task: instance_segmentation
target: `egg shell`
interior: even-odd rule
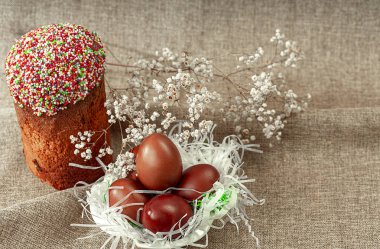
[[[173,187],[177,185],[182,175],[182,169],[183,171],[181,156],[175,144],[166,136],[162,134],[154,133],[143,140],[139,147],[136,159],[136,168],[138,177],[141,182],[147,189],[154,190],[164,190],[170,187]]]
[[[207,164],[199,164],[191,167],[185,170],[183,174],[180,182],[177,187],[182,188],[193,189],[197,191],[185,190],[178,190],[174,193],[190,201],[194,200],[201,196],[204,191],[206,192],[212,188],[214,183],[219,179],[220,175],[218,171],[214,166]],[[201,194],[195,191],[203,192]]]
[[[166,232],[170,231],[175,224],[178,223],[175,227],[174,230],[178,229],[186,224],[193,214],[193,210],[186,200],[185,200],[179,196],[172,194],[163,194],[155,197],[146,203],[142,215],[142,222],[143,226],[154,233],[161,232]],[[173,236],[174,239],[177,236]]]
[[[119,201],[124,198],[131,192],[135,190],[141,190],[145,189],[143,185],[138,181],[128,178],[119,179],[112,183],[110,187],[116,187],[114,186],[123,187],[122,189],[109,189],[108,193],[109,195],[109,207],[113,206]],[[149,201],[149,198],[146,194],[135,193],[130,195],[127,199],[117,206],[122,206],[127,204],[138,203],[145,203]],[[131,206],[123,208],[122,214],[129,216],[131,219],[136,220],[137,218],[137,214],[139,209],[144,207],[144,205],[138,205],[134,206]]]

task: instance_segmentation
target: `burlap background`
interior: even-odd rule
[[[295,90],[311,92],[313,96],[313,103],[310,111],[292,120],[285,134],[283,144],[260,155],[251,155],[246,158],[247,173],[258,181],[250,187],[256,195],[267,200],[266,205],[250,209],[250,214],[255,220],[253,224],[263,248],[380,248],[380,27],[380,2],[376,1],[202,1],[35,1],[14,1],[0,1],[0,54],[2,71],[6,54],[14,40],[29,30],[41,25],[57,22],[72,22],[84,25],[98,32],[106,43],[123,61],[129,56],[153,51],[166,46],[179,50],[186,49],[218,58],[236,52],[252,51],[256,46],[265,43],[276,28],[280,28],[289,36],[298,41],[305,51],[307,59],[301,69],[290,75],[290,81]],[[70,227],[71,223],[86,222],[80,218],[81,209],[71,191],[57,192],[40,182],[27,170],[23,158],[19,131],[12,104],[2,75],[0,87],[1,106],[0,111],[0,228],[0,248],[99,248],[106,237],[100,236],[85,240],[75,240],[90,234],[90,230]],[[243,227],[238,234],[232,225],[223,230],[210,232],[210,248],[252,248],[255,244]],[[114,82],[121,80],[123,74],[109,71],[108,76]],[[228,127],[219,127],[218,134],[227,134]],[[222,63],[227,67],[231,61],[227,60]]]

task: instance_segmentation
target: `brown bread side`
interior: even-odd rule
[[[108,125],[108,120],[104,104],[106,96],[104,82],[102,82],[100,86],[95,88],[84,100],[77,103],[69,105],[67,109],[59,112],[55,115],[51,116],[36,116],[31,109],[26,107],[21,108],[15,103],[15,107],[21,131],[24,154],[26,159],[26,163],[31,171],[42,180],[59,190],[67,189],[74,186],[78,181],[93,182],[103,175],[103,171],[100,169],[96,170],[84,169],[68,166],[70,162],[91,166],[99,166],[94,157],[86,162],[78,155],[74,155],[74,145],[70,143],[69,135],[76,135],[78,131],[83,131],[88,130],[97,131],[105,129]],[[93,150],[95,156],[104,142],[104,135],[96,144]],[[109,163],[112,159],[111,155],[101,158],[105,163]],[[98,134],[93,136],[92,140],[96,140]],[[109,136],[107,139],[109,143]]]

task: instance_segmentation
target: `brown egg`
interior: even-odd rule
[[[176,195],[170,194],[163,194],[157,196],[153,198],[145,205],[142,215],[142,222],[143,226],[154,233],[161,232],[168,232],[175,225],[175,230],[185,225],[190,218],[193,214],[191,206],[182,198]],[[172,237],[175,238],[179,235]]]
[[[143,185],[139,182],[135,180],[127,178],[117,180],[112,183],[110,187],[116,187],[114,186],[124,187],[121,189],[109,189],[109,207],[113,206],[119,201],[124,198],[131,192],[135,190],[141,190],[145,189]],[[136,193],[131,195],[120,204],[116,206],[122,206],[127,204],[138,203],[145,203],[149,201],[149,197],[144,194]],[[130,217],[131,219],[136,220],[137,218],[137,214],[139,209],[144,207],[144,205],[138,205],[134,206],[124,207],[122,213]]]
[[[170,187],[176,186],[180,179],[182,174],[182,163],[180,154],[174,143],[165,135],[154,133],[144,139],[142,143],[140,144],[136,159],[136,168],[138,177],[141,182],[147,189],[154,190],[164,190]]]
[[[218,171],[214,166],[207,164],[199,164],[191,167],[184,171],[183,175],[180,182],[177,187],[180,188],[184,188],[193,189],[202,193],[197,192],[189,190],[181,190],[175,191],[175,195],[176,194],[190,201],[194,200],[201,196],[203,192],[210,190],[215,182],[219,179],[220,175]]]

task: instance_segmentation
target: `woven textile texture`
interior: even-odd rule
[[[4,59],[15,39],[32,29],[45,24],[64,22],[80,24],[97,31],[106,45],[123,61],[127,61],[128,57],[149,54],[165,46],[180,51],[186,49],[215,59],[223,69],[230,67],[234,61],[233,53],[254,51],[257,46],[266,44],[276,28],[280,28],[287,36],[297,41],[304,51],[306,58],[298,70],[292,71],[288,76],[289,83],[296,92],[311,92],[313,99],[309,111],[298,116],[289,122],[281,144],[272,149],[264,147],[265,153],[247,155],[245,159],[245,172],[257,182],[248,186],[258,197],[266,199],[265,205],[250,208],[249,213],[253,220],[252,224],[262,248],[380,248],[380,20],[380,1],[229,1],[225,0],[213,1],[88,1],[84,0],[68,1],[45,0],[35,1],[0,1],[0,53],[1,71],[4,71]],[[71,223],[87,223],[81,216],[81,208],[71,189],[59,192],[42,183],[28,171],[23,157],[20,133],[11,98],[2,73],[0,81],[0,248],[100,248],[107,237],[100,235],[87,239],[77,240],[100,231],[73,227]],[[242,225],[239,234],[233,225],[228,225],[222,230],[210,231],[209,248],[254,248],[255,242]],[[116,84],[121,84],[124,76],[123,71],[108,67],[107,78]],[[218,137],[230,134],[231,128],[221,125],[216,130]],[[110,63],[114,59],[108,56]]]

